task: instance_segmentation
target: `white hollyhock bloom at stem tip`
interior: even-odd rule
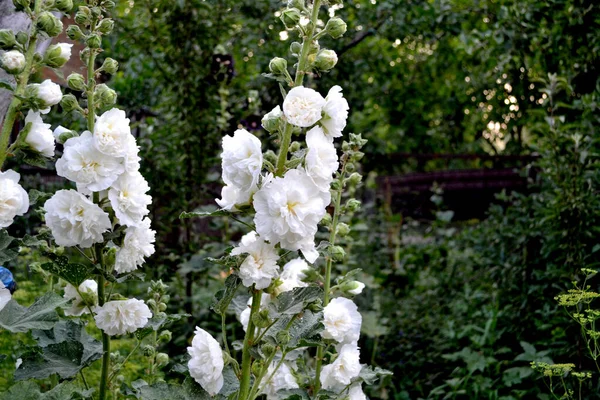
[[[29,110],[25,120],[25,124],[31,123],[30,129],[24,141],[35,151],[46,157],[53,157],[55,150],[55,139],[52,130],[50,129],[51,125],[43,122],[39,112],[36,112]]]
[[[110,187],[125,170],[123,163],[123,158],[113,157],[102,153],[95,148],[93,136],[89,131],[85,131],[78,137],[71,138],[65,142],[64,149],[62,157],[57,160],[56,165],[57,174],[70,180],[76,183],[79,190],[86,189],[90,191],[101,191]]]
[[[329,192],[334,173],[338,168],[338,158],[337,153],[332,141],[327,139],[321,127],[316,126],[307,132],[306,137],[306,141],[308,149],[305,160],[305,168],[308,175],[319,188],[322,191]]]
[[[261,148],[261,143],[259,139],[244,129],[239,129],[234,132],[234,137],[227,135],[223,138],[222,144],[223,150],[221,155],[222,163],[222,178],[226,185],[223,189],[222,198],[216,200],[220,207],[230,210],[234,209],[236,204],[247,204],[257,188],[258,183],[263,162],[263,156]]]
[[[93,137],[95,146],[102,153],[114,157],[123,157],[127,155],[131,144],[130,137],[132,137],[129,125],[130,121],[126,116],[125,112],[116,108],[107,111],[97,118],[94,127]]]
[[[108,193],[108,197],[112,207],[121,225],[132,226],[138,225],[149,212],[148,206],[152,201],[152,197],[146,194],[150,189],[149,185],[139,171],[133,171],[135,172],[122,174],[112,185]]]
[[[318,253],[315,248],[314,237],[317,231],[317,226],[326,213],[326,208],[331,200],[330,193],[322,191],[318,188],[304,170],[294,169],[289,171],[282,177],[276,177],[269,184],[265,185],[255,194],[253,203],[256,213],[254,219],[257,232],[266,240],[270,241],[274,246],[279,242],[282,248],[293,251],[301,250],[305,258],[312,264],[318,257]]]
[[[361,367],[359,359],[360,355],[359,348],[354,344],[343,344],[335,361],[331,364],[324,366],[321,372],[320,378],[323,389],[330,390],[338,392],[342,390],[351,383],[352,379],[360,375]]]
[[[339,297],[332,300],[323,310],[323,323],[326,329],[320,333],[325,339],[333,339],[341,343],[350,343],[355,342],[359,339],[362,321],[362,317],[355,303],[345,298]]]
[[[356,383],[351,386],[348,392],[349,400],[367,400],[366,396],[363,391],[360,383]]]
[[[59,190],[49,199],[45,203],[43,208],[46,212],[46,223],[50,229],[54,237],[57,244],[61,246],[79,246],[83,248],[88,248],[95,244],[103,241],[103,233],[108,231],[112,227],[108,214],[95,204],[83,195],[73,190]]]
[[[107,302],[102,306],[96,306],[93,311],[97,314],[94,317],[97,327],[110,336],[121,335],[132,333],[146,325],[148,321],[152,316],[152,313],[144,301],[133,298],[133,299],[111,301]]]
[[[7,289],[2,281],[0,281],[0,312],[12,298],[12,295],[9,289]]]
[[[298,389],[299,387],[290,369],[286,363],[282,363],[275,373],[275,369],[280,361],[273,361],[268,368],[265,376],[265,380],[261,385],[261,393],[266,395],[267,400],[278,400],[277,392],[280,390]],[[274,376],[267,382],[266,379],[272,375]]]
[[[301,86],[298,86],[291,89],[287,94],[283,104],[283,112],[288,122],[293,125],[304,128],[312,126],[320,120],[322,116],[322,110],[326,103],[325,99],[315,90]]]
[[[212,397],[221,390],[224,382],[223,373],[224,361],[222,351],[218,342],[206,331],[196,326],[195,334],[191,346],[187,348],[188,353],[191,357],[188,363],[189,373]]]
[[[145,263],[145,257],[150,257],[155,251],[154,245],[156,232],[150,228],[150,218],[145,218],[136,226],[131,226],[126,229],[123,245],[117,252],[115,262],[115,271],[118,273],[124,273],[133,271]]]
[[[29,198],[27,193],[19,183],[20,175],[16,172],[12,170],[8,170],[4,172],[0,171],[0,228],[6,228],[12,224],[16,216],[20,216],[25,214],[29,208]]]
[[[330,89],[326,98],[326,103],[323,109],[323,117],[320,122],[328,139],[332,141],[334,138],[342,136],[342,132],[346,125],[349,107],[347,100],[342,96],[342,88],[336,85]]]
[[[62,92],[59,85],[53,82],[49,79],[45,79],[41,84],[33,84],[34,87],[37,88],[37,97],[43,104],[44,110],[39,111],[43,114],[48,113],[50,107],[59,103],[62,99]]]
[[[305,271],[311,268],[302,258],[297,258],[290,261],[284,265],[283,270],[279,277],[281,284],[275,288],[274,294],[277,295],[284,292],[290,291],[298,287],[308,287],[307,283],[302,281],[306,276]]]
[[[231,251],[231,255],[249,254],[242,263],[240,267],[239,275],[245,287],[250,287],[254,284],[256,289],[266,289],[270,284],[272,279],[277,276],[279,268],[277,264],[279,257],[273,245],[264,241],[260,236],[259,238],[254,230],[242,237],[240,245]]]
[[[68,309],[64,310],[65,316],[80,316],[89,312],[87,305],[88,306],[93,307],[97,301],[97,296],[98,286],[96,281],[87,279],[78,286],[79,294],[73,285],[67,284],[64,289],[64,299],[73,299],[72,306]],[[89,299],[91,304],[86,304],[86,302],[79,293],[86,297],[87,301]]]

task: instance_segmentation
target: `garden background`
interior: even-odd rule
[[[558,0],[548,1],[422,1],[350,0],[333,9],[350,27],[343,39],[328,44],[340,57],[339,67],[330,73],[312,77],[309,83],[324,92],[334,83],[342,86],[351,108],[346,132],[360,133],[368,140],[362,170],[367,177],[359,194],[364,202],[348,241],[350,250],[340,268],[359,267],[367,287],[357,302],[363,315],[362,361],[391,370],[395,374],[365,391],[372,398],[394,399],[445,398],[493,399],[552,398],[541,375],[530,367],[530,361],[574,363],[578,370],[596,370],[579,329],[554,299],[581,278],[580,268],[597,269],[600,258],[600,213],[598,157],[600,11],[593,1]],[[168,353],[183,354],[195,325],[217,334],[221,320],[209,312],[210,298],[226,277],[219,265],[206,261],[240,239],[241,231],[225,219],[179,220],[180,211],[212,206],[220,191],[219,155],[221,138],[241,126],[260,136],[260,118],[278,102],[277,86],[265,84],[270,55],[286,53],[286,31],[274,22],[283,1],[134,0],[117,2],[115,32],[104,44],[107,54],[120,62],[120,71],[109,80],[119,95],[117,104],[128,113],[143,156],[142,172],[151,186],[153,227],[157,232],[157,250],[144,269],[146,280],[161,279],[170,285],[170,313],[187,312],[193,317],[175,324]],[[10,265],[20,286],[14,297],[25,304],[43,292],[48,283],[35,267],[42,256],[32,251]],[[12,385],[13,349],[27,343],[28,337],[0,332],[0,353],[8,355],[0,363],[0,392]],[[65,183],[40,169],[20,169],[28,188],[60,188]],[[9,231],[20,237],[40,225],[35,216],[12,225]],[[598,375],[586,383],[588,398],[598,398]],[[131,283],[130,295],[146,292],[146,286]],[[593,278],[587,281],[594,291],[600,282]],[[232,322],[230,331],[242,330]]]

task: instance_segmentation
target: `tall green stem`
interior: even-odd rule
[[[34,7],[32,25],[32,32],[26,52],[25,57],[25,67],[21,73],[16,77],[17,85],[15,89],[14,96],[10,104],[5,117],[4,122],[0,131],[0,172],[8,154],[8,145],[21,101],[18,97],[22,97],[29,80],[32,70],[38,35],[35,26],[35,19],[40,12],[43,0],[35,0]]]
[[[253,294],[251,310],[251,314],[249,320],[243,345],[242,358],[242,369],[240,383],[240,389],[238,397],[238,400],[246,400],[250,393],[251,364],[252,360],[250,349],[253,344],[255,327],[253,321],[253,316],[259,313],[262,294],[261,290],[256,290]]]

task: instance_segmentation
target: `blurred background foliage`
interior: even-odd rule
[[[573,362],[579,370],[595,370],[594,379],[584,382],[582,398],[598,398],[600,373],[586,355],[579,331],[553,298],[568,289],[581,268],[599,269],[600,208],[598,159],[600,10],[592,0],[349,0],[328,10],[346,21],[349,29],[342,41],[322,40],[321,46],[336,50],[340,63],[329,75],[311,77],[308,84],[325,93],[334,84],[340,85],[352,108],[346,132],[361,132],[368,141],[363,169],[369,176],[361,194],[365,203],[347,245],[352,249],[342,268],[361,267],[367,290],[358,300],[363,316],[362,360],[394,371],[394,376],[368,392],[370,397],[388,399],[553,399],[540,376],[528,366],[531,361]],[[172,285],[171,306],[192,313],[191,320],[176,327],[170,354],[182,354],[195,324],[218,333],[218,322],[208,310],[210,298],[226,274],[206,261],[239,238],[239,228],[222,220],[178,220],[180,212],[211,204],[220,191],[220,139],[241,126],[263,137],[259,119],[279,102],[279,87],[262,76],[273,56],[289,57],[288,46],[295,37],[276,18],[285,2],[268,0],[132,0],[119,2],[116,32],[105,45],[107,55],[120,61],[120,70],[109,82],[119,94],[119,107],[127,110],[143,153],[142,171],[152,187],[154,228],[157,232],[157,252],[144,269],[148,279],[161,278]],[[463,169],[494,169],[496,162],[485,156],[528,156],[514,166],[527,182],[522,190],[499,192],[493,202],[478,205],[487,211],[483,217],[456,218],[446,202],[443,184],[426,189],[426,197],[408,204],[408,208],[427,208],[431,212],[415,215],[398,208],[390,192],[383,191],[380,177]],[[414,157],[425,154],[442,154],[450,157]],[[598,289],[599,280],[591,279],[592,289]],[[240,329],[233,317],[230,326]],[[32,229],[25,221],[20,229]]]

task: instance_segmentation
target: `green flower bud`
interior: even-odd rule
[[[115,60],[111,58],[106,58],[103,63],[101,69],[103,71],[111,75],[113,75],[118,71],[119,63]]]
[[[325,26],[325,30],[332,38],[336,39],[342,37],[347,29],[347,25],[341,18],[335,17],[329,20]]]
[[[301,18],[301,15],[299,10],[295,8],[290,8],[283,11],[280,18],[283,23],[287,29],[294,29],[298,24]]]
[[[292,42],[290,46],[290,52],[294,55],[299,55],[301,52],[302,45],[298,42]]]
[[[266,114],[261,121],[262,127],[270,133],[273,133],[277,132],[280,126],[282,117],[283,115],[281,110],[279,106],[276,106],[273,110]]]
[[[359,200],[355,199],[349,199],[346,203],[345,207],[346,211],[351,212],[355,212],[360,209],[361,205],[361,203]]]
[[[286,346],[289,342],[291,338],[290,334],[288,331],[282,330],[284,331],[279,331],[276,335],[277,342],[283,346]]]
[[[322,71],[327,71],[332,69],[337,64],[338,58],[334,50],[324,49],[319,52],[316,57],[314,64],[316,68]]]
[[[75,22],[79,25],[86,26],[90,25],[92,16],[91,11],[88,7],[84,6],[80,6],[79,9],[75,15]]]
[[[285,71],[287,71],[287,61],[284,59],[279,57],[275,57],[270,61],[269,65],[269,69],[273,74],[278,75],[284,75]]]
[[[149,306],[148,307],[154,310],[156,307],[156,301],[154,299],[150,299],[145,303]]]
[[[71,0],[56,0],[55,2],[55,6],[58,10],[63,12],[68,13],[73,9],[73,1]]]
[[[163,366],[169,363],[169,356],[165,353],[158,353],[156,356],[156,361],[159,366]]]
[[[305,8],[305,0],[288,0],[288,8],[296,8],[301,10]]]
[[[110,0],[106,0],[108,1],[104,1],[100,4],[107,10],[112,10],[115,6],[116,5],[114,1]]]
[[[145,356],[150,357],[154,356],[155,352],[155,348],[152,346],[148,344],[144,345],[141,348],[142,351]]]
[[[84,78],[81,74],[77,73],[71,73],[67,78],[67,84],[70,89],[78,91],[84,91],[86,88],[86,83]]]
[[[344,249],[340,246],[330,246],[329,251],[331,256],[334,261],[343,261],[346,255],[346,253]]]
[[[30,0],[13,0],[13,3],[17,11],[22,11],[26,9],[26,8],[30,8]]]
[[[321,225],[328,226],[332,223],[332,218],[330,214],[328,213],[327,212],[320,222]]]
[[[67,35],[71,40],[78,41],[82,40],[84,37],[84,35],[79,26],[75,25],[71,25],[67,28],[66,33]]]
[[[357,172],[353,172],[347,179],[347,181],[351,184],[349,185],[355,186],[359,184],[362,180],[362,175]]]
[[[92,49],[96,49],[101,47],[101,39],[99,35],[95,34],[91,34],[86,40],[86,43],[88,47]]]
[[[352,173],[356,170],[356,167],[354,163],[350,162],[349,161],[346,165],[346,171]]]
[[[261,349],[263,354],[268,358],[270,357],[276,352],[277,348],[273,344],[269,343],[266,343],[262,345]]]
[[[172,339],[172,332],[168,330],[165,330],[161,332],[158,338],[159,341],[163,343],[169,343]]]
[[[364,154],[363,152],[358,151],[354,151],[351,155],[350,159],[353,161],[358,161],[363,158]]]
[[[264,156],[263,156],[265,160],[270,162],[271,164],[276,165],[278,156],[271,150],[267,150],[264,154]],[[278,106],[277,106],[276,109],[280,107]],[[263,119],[263,124],[264,122],[264,117]],[[275,109],[272,111],[271,111],[272,113]],[[278,111],[281,112],[281,110]]]
[[[166,311],[167,307],[168,306],[164,303],[162,302],[158,304],[158,307],[159,311]]]
[[[310,312],[317,313],[323,311],[324,308],[320,300],[315,302],[314,302],[307,305],[306,309],[312,311]]]
[[[38,17],[36,25],[39,31],[45,32],[49,37],[53,37],[59,35],[63,29],[63,25],[61,21],[50,12],[46,11],[41,13]]]
[[[65,94],[67,95],[63,95],[62,100],[61,98],[60,104],[62,108],[65,112],[70,112],[79,109],[79,104],[77,100],[73,94]]]
[[[350,232],[350,227],[345,223],[338,223],[336,231],[337,233],[340,237],[344,237],[348,235]]]
[[[290,153],[294,153],[300,150],[302,146],[300,142],[295,141],[291,143],[289,147],[289,151]]]
[[[114,266],[116,259],[117,249],[116,247],[112,247],[107,249],[104,253],[104,259],[106,267],[110,267]]]
[[[9,50],[13,48],[16,43],[16,38],[14,34],[11,30],[4,29],[0,29],[0,49],[7,50]]]
[[[365,284],[361,282],[357,281],[351,281],[349,282],[345,282],[345,283],[341,285],[340,289],[344,292],[352,295],[356,295],[361,294],[365,286]]]
[[[350,133],[350,143],[360,149],[361,148],[368,142],[368,140],[362,138],[362,134],[358,134]]]
[[[342,188],[342,184],[339,179],[334,179],[331,183],[331,189],[334,190],[341,190]]]
[[[21,31],[16,34],[16,40],[19,44],[24,45],[28,42],[28,34],[22,31]]]
[[[271,322],[268,316],[268,310],[261,310],[261,311],[257,313],[252,316],[252,320],[255,326],[259,328],[265,328],[269,326]]]
[[[262,369],[263,363],[261,360],[256,360],[252,365],[251,369],[253,374],[258,377]]]
[[[70,59],[71,55],[71,50],[72,44],[64,43],[60,43],[49,46],[44,55],[44,61],[49,67],[53,68],[57,68],[61,67]]]
[[[122,384],[125,380],[125,377],[124,376],[120,374],[121,375],[117,375],[116,378],[115,378],[118,385]]]
[[[103,108],[111,106],[115,104],[117,99],[117,95],[115,91],[104,84],[101,84],[96,87],[94,94],[94,98],[96,101],[99,108]]]
[[[83,61],[81,62],[87,63],[88,59],[89,59],[90,49],[87,47],[80,51],[80,59]]]
[[[106,35],[111,33],[114,27],[114,21],[111,19],[108,18],[104,19],[98,24],[97,29],[102,34]]]

